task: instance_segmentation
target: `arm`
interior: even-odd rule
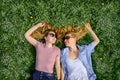
[[[99,39],[92,29],[90,25],[90,23],[85,23],[85,26],[90,33],[94,41],[93,42],[95,47],[100,41],[99,40]]]
[[[60,56],[59,54],[56,58],[55,66],[57,74],[57,80],[60,80]]]
[[[40,22],[42,23],[39,23],[31,28],[25,33],[25,37],[28,42],[34,46],[37,44],[37,40],[33,38],[29,35],[33,34],[31,33],[34,32],[37,28],[42,27],[45,25],[45,22]]]
[[[64,74],[63,69],[61,64],[61,80],[64,80]]]

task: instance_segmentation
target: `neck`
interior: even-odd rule
[[[54,46],[50,43],[47,43],[46,41],[45,45],[50,48]]]
[[[75,44],[74,46],[70,46],[69,49],[71,52],[77,51],[78,50]]]

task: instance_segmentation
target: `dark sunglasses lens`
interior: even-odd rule
[[[50,33],[48,34],[52,37],[56,37],[56,35],[52,33]]]
[[[67,40],[70,39],[70,36],[66,36],[65,35],[64,40],[67,39]]]

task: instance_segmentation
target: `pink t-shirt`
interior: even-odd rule
[[[35,68],[36,70],[50,73],[53,73],[53,69],[56,57],[59,56],[60,56],[60,49],[58,47],[54,46],[51,48],[48,47],[44,44],[46,43],[37,42],[36,49],[36,63]]]

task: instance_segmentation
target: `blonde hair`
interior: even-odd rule
[[[52,31],[55,32],[54,28],[50,25],[48,24],[46,24],[46,25],[35,30],[31,35],[33,38],[41,39],[45,38],[43,37],[45,36],[49,33],[48,32]]]
[[[76,37],[77,40],[81,39],[84,35],[85,37],[86,32],[87,34],[87,29],[85,27],[77,26],[70,25],[63,27],[55,27],[48,24],[46,24],[46,25],[40,28],[39,28],[32,33],[31,36],[34,38],[43,39],[45,34],[45,32],[46,30],[53,31],[57,34],[57,40],[60,42],[62,42],[63,37],[67,34],[69,33],[70,34],[74,37]]]
[[[78,26],[74,28],[73,28],[70,30],[66,32],[64,36],[68,34],[71,34],[71,36],[76,38],[76,40],[78,40],[82,38],[82,37],[86,35],[87,31],[88,30],[84,27]]]

